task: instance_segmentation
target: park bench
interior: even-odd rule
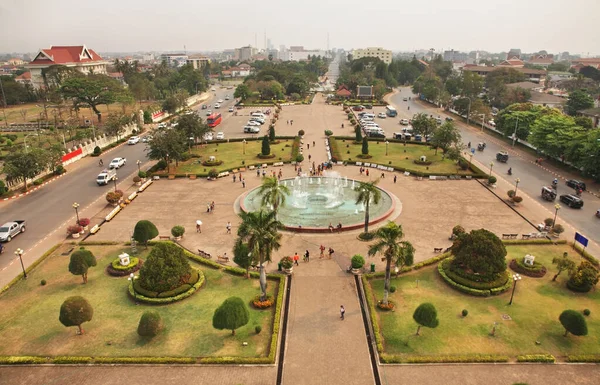
[[[199,249],[198,248],[198,252],[199,256],[209,259],[213,258],[212,257],[210,254],[203,251]]]
[[[522,234],[522,238],[523,240],[530,239],[531,235],[532,234]]]
[[[217,260],[219,263],[224,262],[226,263],[229,262],[229,257],[224,257],[220,255],[218,255],[217,258]]]
[[[442,252],[443,248],[434,248],[434,253],[438,253]]]
[[[159,239],[162,240],[170,240],[170,236],[159,236]]]
[[[510,234],[510,239],[516,239],[518,238],[518,234]]]
[[[509,239],[511,235],[512,234],[502,234],[502,239]]]

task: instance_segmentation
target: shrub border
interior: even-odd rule
[[[198,272],[199,278],[197,282],[188,290],[180,294],[170,297],[157,297],[155,298],[147,297],[134,291],[133,286],[133,281],[129,281],[128,288],[128,292],[131,297],[136,301],[145,303],[150,304],[167,304],[179,301],[189,297],[202,287],[205,282],[205,276],[202,270],[192,267],[194,269]]]
[[[48,257],[58,249],[63,243],[58,243],[60,244],[56,244],[49,249],[39,258],[35,261],[28,267],[25,269],[26,273],[29,273],[40,264]],[[10,282],[0,289],[0,296],[18,282],[23,279],[23,275],[19,273],[16,277],[11,280]]]
[[[510,360],[509,356],[504,355],[484,354],[451,355],[438,355],[434,356],[430,355],[415,355],[411,354],[403,355],[395,355],[381,354],[381,363],[386,364],[409,364],[432,363],[500,363],[507,362]]]
[[[517,362],[543,363],[556,363],[556,357],[550,354],[527,354],[525,355],[518,355],[517,358]]]
[[[461,284],[454,281],[445,273],[443,265],[446,259],[438,264],[437,269],[438,272],[444,281],[451,287],[466,294],[482,297],[487,297],[493,295],[498,295],[510,289],[512,285],[512,281],[510,279],[503,285],[495,288],[489,289],[477,289],[471,288]]]

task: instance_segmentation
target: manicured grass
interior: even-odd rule
[[[219,172],[233,168],[246,167],[261,164],[268,162],[291,162],[293,139],[282,139],[277,143],[270,145],[271,153],[276,157],[268,159],[261,159],[257,156],[261,151],[262,140],[247,141],[245,145],[245,155],[243,142],[217,143],[213,143],[192,149],[192,153],[201,158],[192,158],[185,162],[180,162],[178,167],[171,166],[171,173],[182,174],[188,173],[193,174],[205,174],[214,168]],[[204,160],[208,160],[210,156],[215,156],[217,160],[223,161],[223,164],[216,166],[205,166],[200,163]]]
[[[442,159],[442,151],[438,150],[436,155],[435,150],[425,145],[420,145],[391,142],[387,145],[388,149],[388,155],[386,155],[386,147],[385,140],[375,141],[369,141],[369,153],[372,157],[368,159],[362,159],[357,156],[361,154],[362,144],[354,144],[353,140],[345,139],[336,139],[334,153],[340,154],[343,161],[357,161],[397,167],[413,171],[432,173],[441,173],[465,175],[471,175],[474,173],[470,170],[463,170],[458,167],[457,163],[448,159]],[[432,161],[432,164],[428,166],[415,164],[413,160],[419,160],[422,155],[426,155],[428,161]]]
[[[566,251],[579,263],[582,259],[568,245],[520,245],[507,247],[508,260],[530,254],[536,256],[536,260],[548,268],[548,274],[542,278],[525,277],[518,283],[513,304],[508,306],[511,290],[499,296],[486,298],[468,296],[450,288],[439,276],[435,265],[391,280],[397,291],[389,296],[397,305],[395,312],[377,312],[384,342],[384,352],[393,355],[413,354],[422,355],[497,354],[513,356],[520,354],[550,353],[558,357],[570,354],[600,354],[600,294],[595,289],[586,294],[574,293],[566,288],[567,275],[564,271],[555,282],[550,282],[557,269],[551,263],[552,258]],[[584,337],[569,336],[563,338],[564,330],[558,319],[561,312],[567,309],[582,311],[587,307],[592,313],[587,319],[589,334]],[[417,325],[412,318],[415,309],[423,302],[431,302],[437,308],[440,324],[436,329],[422,328],[420,337],[415,335]],[[369,281],[378,300],[383,297],[383,279]],[[489,336],[494,322],[498,323],[495,337]],[[463,318],[460,313],[464,309],[468,310],[468,316]],[[509,315],[513,320],[503,320],[503,314]]]
[[[79,356],[161,356],[212,357],[228,356],[251,357],[267,357],[271,334],[274,308],[259,311],[250,307],[250,302],[259,292],[258,279],[247,279],[191,262],[205,273],[206,283],[197,293],[182,301],[164,306],[136,305],[127,293],[128,277],[110,277],[104,270],[107,264],[121,252],[130,250],[123,246],[88,246],[98,260],[98,266],[89,269],[88,285],[83,285],[81,277],[72,275],[67,271],[69,257],[59,255],[72,245],[63,245],[28,276],[28,280],[20,281],[0,297],[1,312],[0,317],[0,355]],[[246,302],[250,309],[250,322],[231,336],[231,331],[213,329],[212,318],[215,309],[229,296],[238,296]],[[83,336],[76,336],[76,328],[66,328],[58,320],[60,306],[68,296],[80,295],[87,299],[94,309],[93,320],[82,325],[85,331]],[[142,313],[147,310],[157,310],[165,320],[166,330],[163,334],[151,340],[142,339],[137,334],[137,326]],[[268,293],[275,296],[278,283],[269,280]],[[254,328],[257,324],[262,326],[262,332],[256,336]],[[143,260],[149,251],[142,248],[140,253]],[[39,285],[42,279],[48,280],[46,286]],[[248,342],[248,346],[243,347],[241,342]]]

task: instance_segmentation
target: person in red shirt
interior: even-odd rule
[[[294,265],[295,263],[298,267],[299,265],[299,256],[297,252],[296,252],[294,256],[293,257]]]
[[[320,246],[320,259],[323,258],[324,258],[324,256],[325,246],[321,245]]]

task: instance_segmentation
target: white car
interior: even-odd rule
[[[126,158],[115,158],[110,162],[109,166],[109,169],[118,169],[126,164]]]
[[[225,98],[225,100],[230,100],[230,96],[228,94]]]
[[[253,120],[249,120],[251,121],[248,121],[247,125],[250,126],[260,126],[261,124],[260,122]]]
[[[219,98],[218,103],[222,103],[225,101],[221,99],[220,100]]]
[[[212,86],[211,91],[216,91],[216,89],[217,88],[213,87]]]
[[[213,133],[211,132],[209,132],[205,134],[204,133],[203,140],[208,141],[214,140],[213,139]]]
[[[407,119],[401,119],[400,122],[400,124],[404,125],[408,125],[409,124],[409,120]]]
[[[378,118],[382,118],[384,119],[386,118],[386,114],[382,112],[383,113],[379,113],[377,116]]]
[[[219,109],[220,108],[220,104],[218,103],[217,102],[214,106],[215,109]]]
[[[494,120],[489,120],[488,124],[493,127],[497,126],[496,125]]]
[[[243,130],[244,133],[258,133],[260,132],[260,128],[256,126],[252,126],[248,125],[244,127]]]
[[[206,116],[210,116],[212,114],[212,110],[207,110],[206,115]]]
[[[138,143],[139,143],[140,139],[138,136],[134,136],[130,137],[127,143],[129,144],[127,145],[134,145]]]
[[[234,112],[234,108],[232,107],[231,107],[227,110],[230,112]]]
[[[159,123],[157,127],[159,129],[168,127],[167,126],[167,124],[165,123]]]
[[[225,138],[225,136],[223,132],[218,132],[216,136],[216,140],[224,140]]]

